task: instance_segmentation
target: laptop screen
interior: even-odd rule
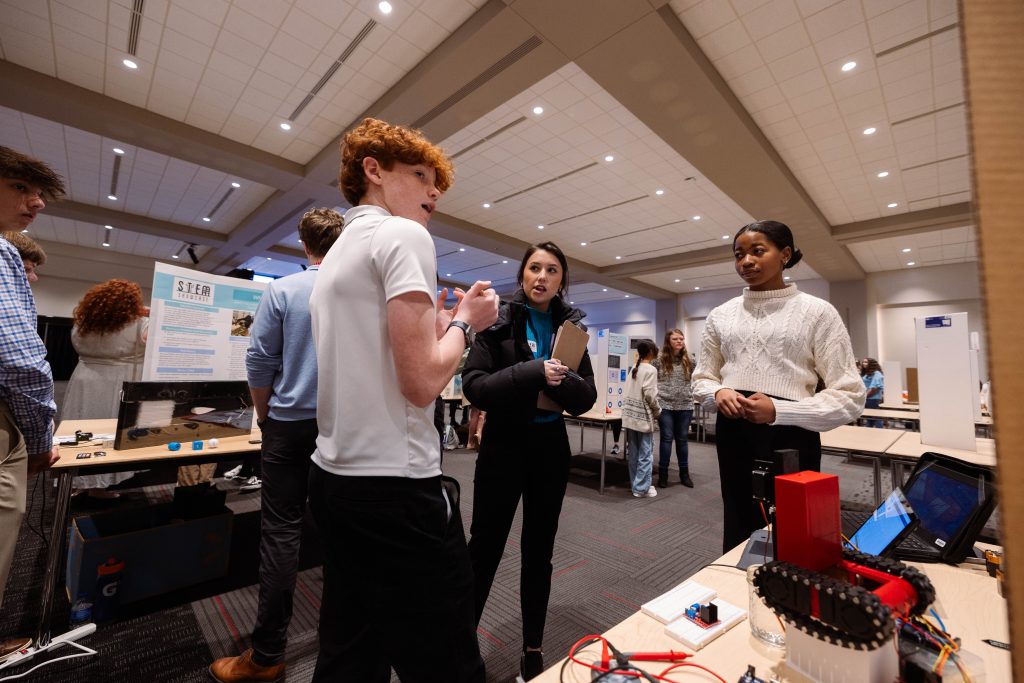
[[[970,478],[933,463],[919,472],[908,485],[906,496],[918,516],[922,530],[946,543],[957,534],[982,503],[984,492],[976,478]]]
[[[881,555],[901,534],[913,521],[912,512],[899,489],[894,489],[850,539],[850,544],[860,552],[876,555]]]

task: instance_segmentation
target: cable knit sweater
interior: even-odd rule
[[[837,311],[826,301],[799,291],[794,284],[779,290],[755,291],[745,288],[743,294],[712,310],[706,320],[698,364],[693,376],[694,396],[708,409],[714,408],[714,393],[723,388],[760,392],[788,400],[775,402],[776,418],[772,425],[793,425],[821,433],[855,420],[863,410],[866,392],[858,372],[849,335]],[[819,376],[825,388],[815,393]]]

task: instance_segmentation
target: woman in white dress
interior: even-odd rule
[[[68,383],[61,412],[61,420],[116,418],[118,412],[122,382],[140,380],[148,328],[148,309],[143,303],[141,290],[138,284],[125,280],[113,279],[89,289],[75,308],[72,343],[79,356],[79,362]],[[117,497],[117,493],[104,491],[108,487],[133,476],[134,472],[115,473],[74,477],[74,486],[96,497]]]

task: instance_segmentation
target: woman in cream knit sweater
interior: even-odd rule
[[[847,330],[834,306],[785,283],[782,274],[802,259],[787,225],[774,221],[760,221],[740,228],[733,240],[736,271],[747,284],[741,295],[712,310],[706,320],[697,367],[693,376],[693,394],[706,408],[717,407],[716,440],[724,508],[723,550],[729,550],[767,522],[753,498],[751,476],[754,458],[768,458],[777,449],[798,449],[801,470],[820,470],[820,433],[855,420],[864,408],[865,393]]]

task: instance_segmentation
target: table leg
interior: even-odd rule
[[[51,641],[50,624],[54,599],[60,576],[60,562],[62,558],[67,537],[67,524],[70,505],[72,482],[74,470],[65,468],[59,475],[53,525],[51,529],[46,570],[40,608],[40,618],[36,642],[37,647],[45,647]]]
[[[881,493],[881,462],[880,457],[876,456],[872,458],[873,464],[873,473],[874,499],[876,508],[880,505],[882,500]]]
[[[580,449],[579,453],[582,454],[584,451],[584,439],[585,425],[583,421],[577,421],[580,428]]]
[[[602,445],[601,452],[600,473],[599,494],[603,494],[605,479],[605,465],[606,449],[607,433],[609,426],[607,422],[604,422],[602,426]]]

